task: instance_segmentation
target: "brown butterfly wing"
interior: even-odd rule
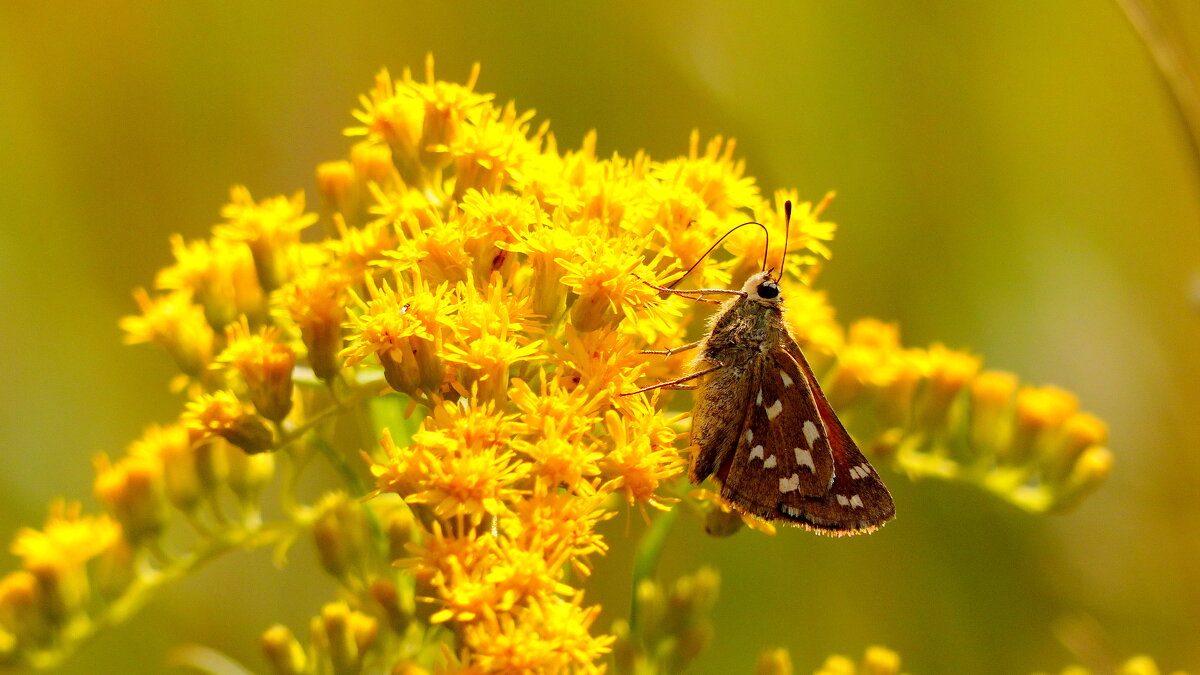
[[[874,469],[863,455],[831,408],[798,345],[788,339],[782,350],[785,356],[798,366],[808,384],[818,412],[820,438],[817,443],[829,448],[834,467],[834,478],[829,490],[821,497],[813,498],[790,490],[786,495],[778,517],[821,534],[841,536],[872,532],[894,517],[895,509],[890,493]]]
[[[723,498],[746,511],[767,519],[787,519],[782,508],[789,504],[788,495],[823,499],[834,480],[834,461],[827,444],[819,442],[822,437],[820,411],[801,368],[784,350],[777,349],[754,359],[750,369],[749,394],[736,450],[717,474]]]

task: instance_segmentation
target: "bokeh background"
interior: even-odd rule
[[[257,197],[312,188],[314,166],[347,153],[349,112],[381,66],[419,68],[431,50],[442,78],[465,79],[474,60],[483,62],[480,89],[537,110],[567,148],[596,127],[602,154],[645,150],[658,159],[684,153],[690,131],[730,135],[763,189],[794,186],[808,199],[839,191],[828,215],[840,225],[832,261],[820,279],[844,321],[869,315],[901,323],[907,342],[968,348],[1032,383],[1066,386],[1109,423],[1117,463],[1110,481],[1075,513],[1034,518],[968,487],[890,477],[900,516],[876,536],[831,542],[796,531],[710,540],[689,523],[678,527],[659,570],[666,579],[711,563],[723,574],[714,645],[694,667],[697,673],[748,672],[761,648],[788,646],[799,673],[811,671],[831,652],[857,656],[870,643],[896,649],[911,673],[1020,673],[1152,653],[1163,667],[1200,670],[1200,324],[1195,299],[1200,261],[1200,173],[1151,60],[1116,5],[1105,0],[973,3],[842,2],[463,4],[454,2],[130,3],[4,2],[0,16],[0,537],[43,521],[47,501],[60,494],[90,503],[91,455],[120,452],[148,423],[174,419],[180,403],[166,389],[173,368],[155,349],[122,347],[116,320],[136,309],[129,293],[169,262],[168,234],[204,235],[234,183],[245,183]],[[164,671],[169,648],[186,642],[213,645],[258,671],[257,635],[276,620],[298,631],[334,592],[303,545],[283,572],[273,569],[266,552],[229,556],[169,591],[130,624],[100,637],[63,670],[72,673]],[[603,625],[627,612],[630,559],[617,554],[600,562],[591,596],[606,603]],[[1200,10],[1177,1],[1176,18],[1200,27]],[[640,529],[637,516],[613,522],[613,536]]]

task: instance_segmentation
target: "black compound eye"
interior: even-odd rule
[[[758,286],[757,291],[758,296],[765,299],[773,299],[779,296],[780,290],[776,284],[772,282],[764,282]]]

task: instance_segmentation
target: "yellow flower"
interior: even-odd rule
[[[260,417],[249,412],[247,408],[232,392],[219,391],[212,394],[205,394],[187,403],[185,412],[181,417],[181,421],[197,442],[215,436],[223,438],[249,453],[262,452],[271,448],[273,441],[273,434]]]
[[[917,423],[932,427],[946,424],[946,416],[950,414],[950,407],[954,400],[977,374],[981,363],[977,357],[947,349],[943,345],[935,344],[926,353],[927,382],[922,400],[917,403]]]
[[[1027,461],[1040,451],[1051,433],[1056,430],[1078,410],[1078,400],[1070,393],[1054,387],[1044,387],[1038,388],[1026,387],[1017,391],[1014,434],[1006,454],[1015,462]]]
[[[530,674],[547,674],[563,672],[602,673],[604,668],[594,662],[610,651],[611,637],[590,635],[589,628],[599,613],[599,606],[582,608],[579,597],[569,600],[546,597],[523,607],[512,615],[488,616],[486,620],[469,626],[464,630],[464,643],[472,652],[473,662],[482,672],[507,675]]]
[[[191,377],[200,379],[206,372],[213,356],[214,330],[206,320],[203,308],[193,303],[191,291],[179,291],[159,295],[152,299],[144,289],[136,289],[134,297],[142,312],[142,316],[130,316],[122,318],[119,325],[125,333],[124,343],[131,344],[154,342],[166,349],[181,372]]]
[[[640,318],[649,323],[649,328],[666,332],[670,330],[662,314],[670,304],[653,302],[657,292],[642,281],[657,283],[657,274],[642,261],[640,252],[647,242],[634,240],[611,242],[590,238],[579,242],[582,248],[573,259],[561,259],[557,261],[566,272],[560,281],[579,296],[573,301],[570,318],[573,325],[581,334],[604,328],[613,328],[624,319],[635,325]],[[638,312],[648,308],[652,310],[639,317]]]
[[[465,391],[474,388],[480,400],[495,400],[504,396],[508,389],[508,376],[511,367],[520,362],[536,360],[542,357],[542,344],[540,340],[527,343],[518,334],[510,336],[502,329],[499,334],[486,333],[460,343],[446,345],[446,360],[466,367],[467,371],[459,374],[460,388]]]
[[[0,628],[9,631],[21,642],[46,640],[52,627],[60,626],[86,607],[90,592],[87,563],[118,545],[122,538],[121,526],[107,516],[83,516],[79,504],[56,501],[51,504],[49,515],[42,529],[22,528],[17,535],[9,550],[21,559],[24,571],[8,575],[0,584]]]
[[[519,493],[513,486],[528,473],[528,466],[517,461],[509,445],[509,439],[515,426],[511,416],[497,414],[490,405],[473,406],[468,409],[447,402],[433,412],[413,438],[413,444],[407,448],[397,448],[391,442],[390,433],[385,436],[386,463],[371,466],[380,490],[397,492],[409,503],[430,505],[439,518],[498,516],[510,512],[508,503]]]
[[[346,315],[346,280],[340,275],[324,269],[310,268],[299,273],[297,277],[280,291],[280,297],[289,317],[300,329],[302,341],[307,351],[307,363],[318,378],[328,381],[335,377],[340,369],[339,353],[343,347],[342,328]]]
[[[220,329],[244,314],[254,320],[262,318],[265,307],[265,296],[258,280],[252,252],[246,244],[215,237],[211,242],[199,240],[186,244],[180,235],[170,238],[176,264],[160,271],[155,284],[161,290],[190,292],[195,301],[203,306],[206,319],[213,328]]]
[[[105,515],[95,516],[83,515],[80,503],[68,503],[60,500],[52,502],[46,522],[41,531],[22,527],[10,548],[11,553],[21,558],[23,566],[30,568],[48,565],[63,567],[76,567],[106,550],[121,536],[120,529],[115,521]]]
[[[517,256],[510,253],[509,247],[527,231],[545,217],[533,199],[504,193],[497,194],[477,191],[470,191],[465,194],[461,205],[462,215],[459,221],[464,233],[463,246],[471,261],[473,278],[480,284],[488,283],[494,273],[504,279],[508,279],[517,267]]]
[[[295,354],[289,346],[279,341],[281,332],[278,327],[263,328],[253,335],[244,316],[241,321],[226,327],[226,349],[218,356],[217,361],[231,366],[246,384],[249,396],[260,415],[278,424],[285,418],[292,408],[292,373],[296,359]]]
[[[334,215],[334,223],[338,233],[336,238],[326,242],[326,247],[332,254],[346,281],[361,279],[374,267],[381,264],[390,257],[394,257],[396,249],[401,243],[393,224],[383,219],[373,220],[358,228],[348,226],[343,215],[339,213]]]
[[[297,265],[301,262],[296,257],[300,231],[316,222],[317,215],[305,212],[303,192],[298,192],[289,199],[281,196],[256,203],[245,186],[236,186],[231,191],[231,202],[220,211],[227,222],[214,228],[215,235],[233,242],[241,242],[248,246],[252,254],[259,284],[267,292],[273,291],[291,278]]]
[[[560,209],[552,214],[553,222],[533,225],[526,231],[519,234],[512,243],[506,243],[501,247],[515,255],[525,256],[524,273],[527,280],[523,279],[518,282],[525,288],[532,301],[531,312],[546,324],[557,323],[565,306],[568,293],[561,282],[564,268],[561,262],[574,254],[578,235],[570,230],[571,222]]]
[[[162,532],[166,519],[166,507],[161,464],[154,456],[132,455],[121,458],[114,464],[103,453],[95,459],[96,476],[94,484],[94,492],[120,522],[127,537],[135,544],[148,539],[154,539]]]
[[[683,158],[667,161],[655,167],[652,176],[664,183],[679,183],[698,195],[709,210],[722,219],[737,211],[745,209],[754,210],[761,202],[759,190],[753,179],[744,175],[745,167],[744,161],[734,159],[736,144],[732,139],[727,144],[721,136],[710,139],[701,155],[699,131],[692,131],[688,155]]]
[[[518,439],[513,442],[514,449],[528,457],[532,461],[531,472],[550,485],[561,485],[571,492],[589,493],[595,488],[585,479],[600,475],[599,461],[605,456],[591,444],[580,440],[572,440],[558,434],[552,422],[542,430],[543,436],[534,441],[530,441]]]
[[[445,370],[442,353],[445,333],[451,322],[449,317],[453,309],[453,300],[444,284],[433,289],[418,279],[411,290],[377,285],[367,276],[368,301],[358,301],[364,312],[352,317],[349,345],[341,352],[348,366],[354,366],[373,353],[382,365],[388,384],[398,391],[410,394],[432,394],[441,391]]]
[[[516,379],[508,392],[509,398],[520,414],[518,421],[521,426],[520,432],[525,435],[543,435],[547,437],[560,436],[572,441],[580,439],[600,421],[598,412],[602,405],[602,395],[593,393],[582,387],[568,387],[560,380],[543,381],[536,392],[525,380]]]
[[[453,199],[460,201],[472,189],[495,193],[501,191],[528,159],[539,151],[540,139],[548,129],[545,125],[531,138],[527,138],[532,111],[517,113],[515,106],[510,102],[501,109],[488,110],[480,108],[471,125],[464,125],[456,137],[432,146],[433,151],[446,153],[453,159],[455,170]]]
[[[615,514],[604,507],[605,495],[598,494],[587,497],[577,497],[559,492],[543,482],[528,498],[520,501],[516,507],[516,518],[506,519],[503,525],[507,534],[521,547],[527,550],[542,551],[547,560],[568,560],[580,576],[587,576],[591,569],[587,558],[594,554],[603,555],[609,548],[595,528]]]
[[[616,479],[630,504],[639,503],[667,511],[670,500],[657,494],[657,490],[663,482],[679,474],[683,463],[673,445],[675,434],[661,417],[647,411],[631,420],[624,419],[611,409],[605,416],[605,425],[614,445],[602,462],[604,477]]]

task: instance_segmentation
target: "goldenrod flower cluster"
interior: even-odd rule
[[[1103,479],[1111,465],[1103,425],[1058,389],[1023,387],[1010,375],[980,370],[979,359],[946,348],[901,348],[895,327],[869,320],[842,329],[822,294],[811,289],[835,227],[823,218],[830,198],[804,203],[794,190],[763,195],[727,140],[692,137],[686,155],[660,162],[643,154],[599,156],[594,133],[567,151],[532,113],[475,91],[476,70],[465,84],[437,81],[429,61],[424,79],[381,73],[356,112],[348,158],[318,166],[316,211],[303,194],[257,199],[238,186],[208,239],[170,241],[174,262],[134,296],[141,313],[121,321],[128,342],[158,344],[180,369],[173,386],[187,398],[177,422],[149,429],[120,459],[97,458],[95,491],[106,513],[84,516],[76,505],[55,504],[44,529],[22,531],[13,546],[23,568],[0,581],[0,662],[56,664],[99,628],[124,620],[162,586],[218,555],[241,548],[272,545],[280,552],[306,538],[344,593],[314,617],[304,639],[285,626],[269,627],[261,640],[274,672],[600,673],[615,648],[617,669],[679,671],[711,637],[706,613],[716,598],[717,576],[707,569],[665,591],[650,579],[637,579],[637,620],[619,623],[611,635],[594,625],[600,605],[581,590],[595,559],[609,549],[600,525],[622,509],[643,516],[701,503],[681,480],[689,400],[672,392],[620,395],[685,372],[683,357],[646,357],[639,350],[675,347],[697,337],[704,314],[679,297],[661,297],[648,285],[673,281],[725,232],[750,218],[781,234],[784,201],[797,203],[787,242],[773,240],[772,260],[784,259],[790,320],[835,404],[866,451],[912,475],[970,481],[1035,512],[1071,506]],[[760,268],[764,241],[744,228],[687,278],[683,288],[730,287]],[[343,484],[312,503],[302,503],[295,488],[306,471],[329,470]],[[785,672],[776,655],[759,664],[759,672]],[[279,504],[263,504],[264,489],[278,484]],[[738,523],[709,526],[727,535]]]
[[[1081,666],[1070,666],[1059,671],[1059,675],[1092,675],[1096,673],[1110,672],[1116,675],[1169,675],[1189,675],[1184,671],[1162,671],[1152,657],[1142,655],[1130,658],[1123,662],[1109,667],[1094,669]],[[1041,672],[1034,675],[1046,675]]]
[[[901,675],[901,657],[895,652],[882,646],[871,646],[866,649],[862,658],[857,662],[840,654],[831,656],[815,671],[815,675]],[[794,671],[789,653],[783,649],[773,649],[762,652],[758,660],[755,671],[756,675],[793,675]],[[1163,673],[1152,658],[1145,656],[1136,656],[1099,672],[1110,672],[1116,675],[1159,675]],[[1080,666],[1070,666],[1060,671],[1060,675],[1093,675],[1093,670]],[[1172,671],[1170,675],[1188,675],[1182,671]],[[1033,675],[1046,675],[1044,672]]]

